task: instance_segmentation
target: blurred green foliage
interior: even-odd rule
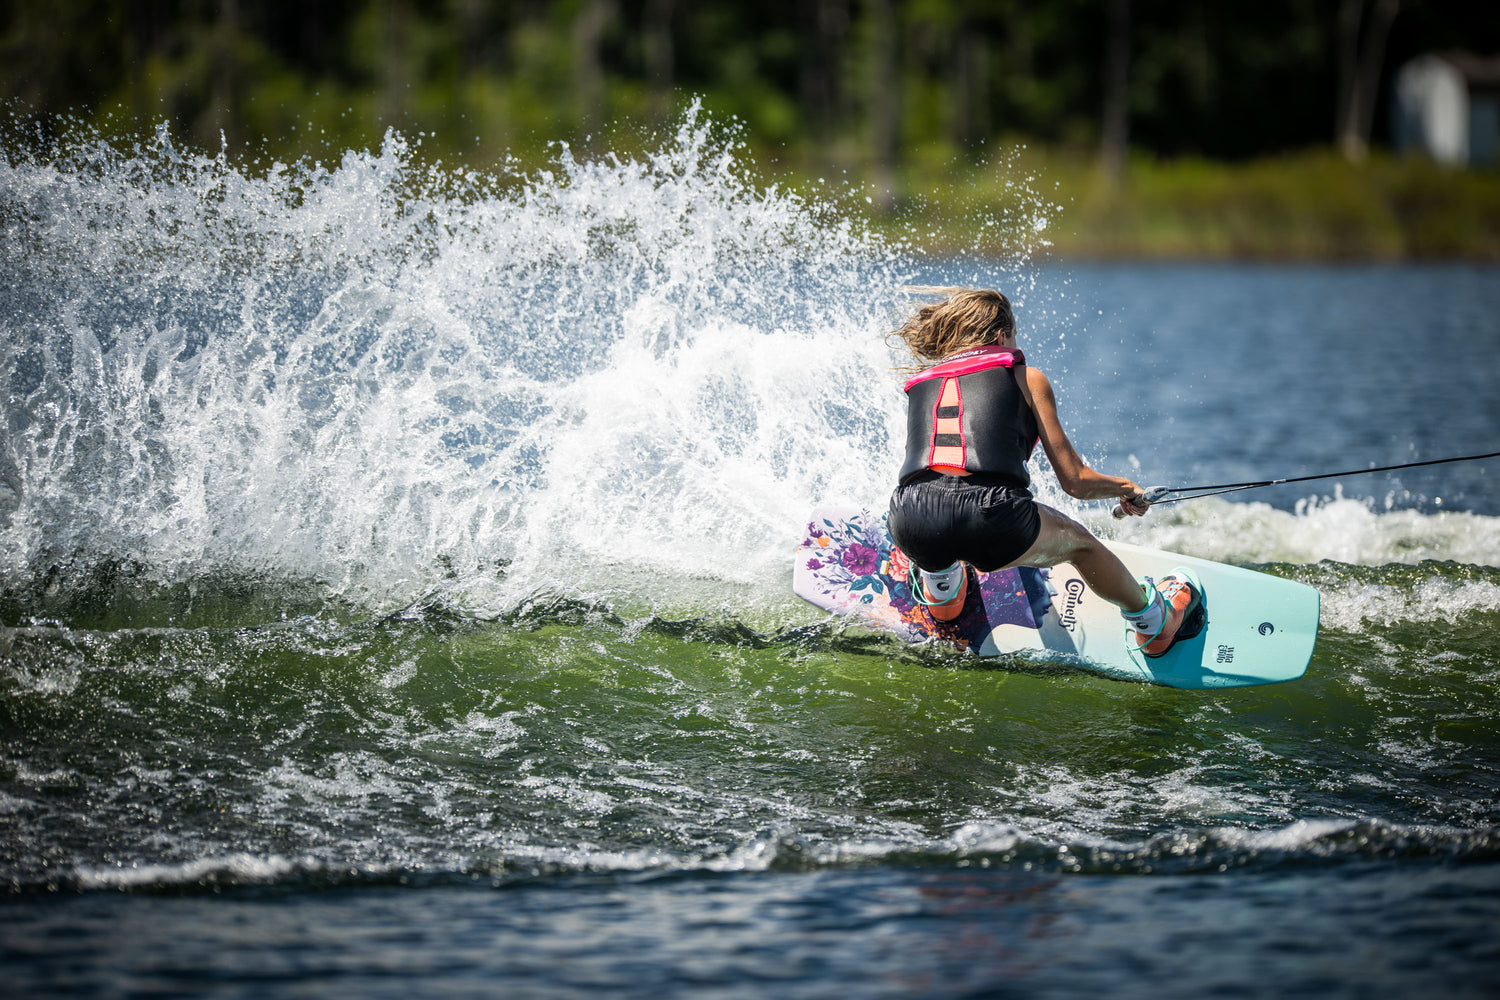
[[[10,0],[0,4],[0,93],[45,131],[71,118],[108,134],[137,135],[163,120],[180,140],[254,164],[377,146],[392,127],[419,145],[422,157],[483,167],[504,159],[524,169],[543,165],[563,140],[583,155],[609,150],[625,156],[655,143],[690,99],[698,97],[716,121],[741,123],[749,159],[770,178],[801,184],[832,176],[853,191],[873,190],[867,209],[877,225],[902,225],[936,247],[976,246],[992,231],[978,222],[1015,195],[1003,183],[1020,161],[1066,207],[1052,241],[1066,253],[1367,256],[1438,255],[1500,256],[1496,174],[1455,172],[1379,154],[1357,165],[1333,156],[1338,13],[1356,0],[1263,0],[1257,3],[1139,0],[1129,5],[1128,168],[1123,177],[1103,177],[1097,167],[1106,84],[1107,0],[764,0],[760,3],[608,0]],[[1385,49],[1373,138],[1383,138],[1390,75],[1406,58],[1430,50],[1500,48],[1500,4],[1406,0]]]

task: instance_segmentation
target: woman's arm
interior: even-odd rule
[[[1129,479],[1099,473],[1083,462],[1068,438],[1059,420],[1055,394],[1049,380],[1039,369],[1017,366],[1017,372],[1025,377],[1017,379],[1036,417],[1041,441],[1048,459],[1064,492],[1077,499],[1119,499],[1128,514],[1143,515],[1149,506],[1130,502],[1144,493],[1140,487]]]

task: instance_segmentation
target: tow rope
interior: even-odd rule
[[[1413,462],[1387,466],[1313,475],[1248,482],[1176,487],[1155,487],[1145,491],[1142,498],[1148,505],[1165,504],[1257,488],[1374,473],[1500,457],[1500,452]],[[1118,518],[1126,516],[1123,508],[1117,505],[1113,515]]]

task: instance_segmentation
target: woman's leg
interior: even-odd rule
[[[1094,592],[1126,612],[1137,613],[1147,606],[1147,594],[1121,561],[1083,526],[1060,512],[1039,502],[1037,508],[1041,521],[1041,530],[1034,544],[1010,566],[1051,567],[1063,562],[1071,563]]]

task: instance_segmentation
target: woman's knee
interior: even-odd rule
[[[1102,544],[1086,528],[1068,518],[1062,537],[1066,546],[1066,561],[1076,561],[1080,558],[1085,558],[1095,552]]]

